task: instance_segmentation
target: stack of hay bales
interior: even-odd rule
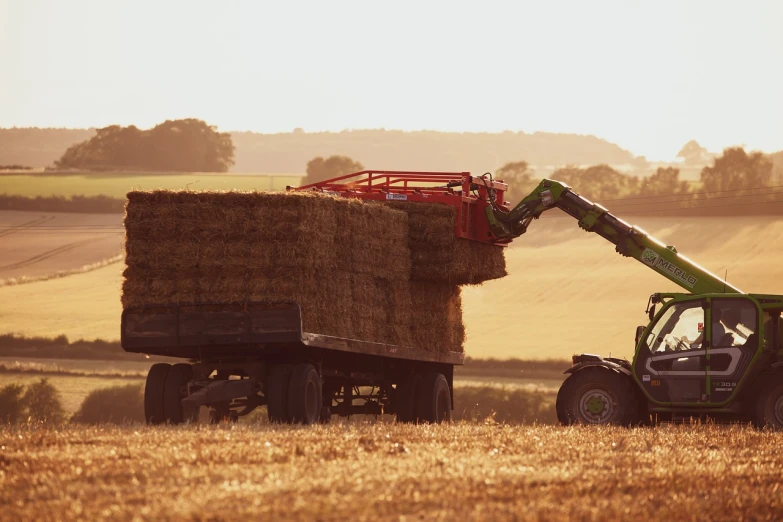
[[[464,335],[459,285],[477,283],[505,275],[502,248],[455,238],[455,210],[448,205],[404,203],[385,205],[313,193],[180,192],[161,190],[129,193],[126,211],[126,265],[122,296],[123,307],[176,303],[182,305],[209,302],[229,305],[257,300],[291,300],[300,304],[304,331],[439,351],[463,351]]]
[[[329,335],[405,345],[411,345],[409,325],[410,295],[407,288],[398,281],[408,279],[410,271],[410,254],[407,248],[407,215],[380,205],[364,205],[360,201],[305,193],[241,193],[152,191],[129,193],[126,211],[126,267],[122,293],[122,305],[128,307],[148,304],[241,303],[253,300],[291,300],[300,304],[304,330]],[[389,245],[399,245],[403,248],[389,249]]]
[[[472,285],[507,275],[503,247],[458,238],[455,233],[456,223],[456,209],[446,204],[406,202],[391,202],[387,205],[407,213],[409,225],[408,245],[411,253],[411,333],[414,345],[440,351],[464,351],[465,330],[462,318],[461,285]],[[441,337],[433,336],[430,332],[439,332]]]

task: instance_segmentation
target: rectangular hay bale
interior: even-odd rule
[[[411,281],[410,285],[411,303],[411,333],[414,346],[426,350],[442,352],[464,352],[465,332],[462,316],[461,290],[459,286],[441,283],[435,283],[419,281]]]
[[[479,284],[485,281],[503,277],[507,274],[503,247],[456,237],[455,233],[456,221],[456,209],[450,205],[435,203],[401,202],[388,202],[388,206],[407,213],[409,226],[409,247],[411,254],[411,279],[420,281],[437,282],[454,285]]]

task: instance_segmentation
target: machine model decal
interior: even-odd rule
[[[692,289],[697,282],[697,278],[670,262],[662,258],[654,251],[648,248],[643,251],[641,258],[644,263],[649,265],[662,272],[672,275],[688,287]]]
[[[723,381],[712,383],[715,387],[714,391],[719,392],[723,391],[724,392],[729,392],[733,391],[736,386],[737,382]]]
[[[650,380],[650,375],[648,374],[646,374],[642,376],[643,383],[644,382],[649,382]]]
[[[407,200],[407,195],[405,194],[395,194],[387,193],[386,196],[386,200],[403,200],[401,201]]]

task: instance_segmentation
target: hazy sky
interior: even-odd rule
[[[0,126],[95,127],[118,123],[148,127],[169,118],[199,117],[223,130],[288,131],[299,126],[309,131],[353,128],[428,129],[451,131],[546,131],[594,134],[651,159],[672,159],[683,144],[693,137],[712,151],[735,143],[767,151],[783,149],[783,1],[530,1],[488,2],[321,1],[0,0]]]

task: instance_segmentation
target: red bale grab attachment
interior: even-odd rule
[[[287,190],[298,191],[313,190],[336,195],[376,201],[401,201],[448,204],[456,208],[455,233],[457,237],[486,243],[504,245],[509,240],[497,240],[492,234],[487,217],[487,208],[491,209],[490,200],[494,199],[496,205],[507,209],[504,197],[508,187],[505,183],[492,180],[490,175],[473,176],[468,172],[429,172],[365,170],[358,172],[298,187],[287,187]]]

